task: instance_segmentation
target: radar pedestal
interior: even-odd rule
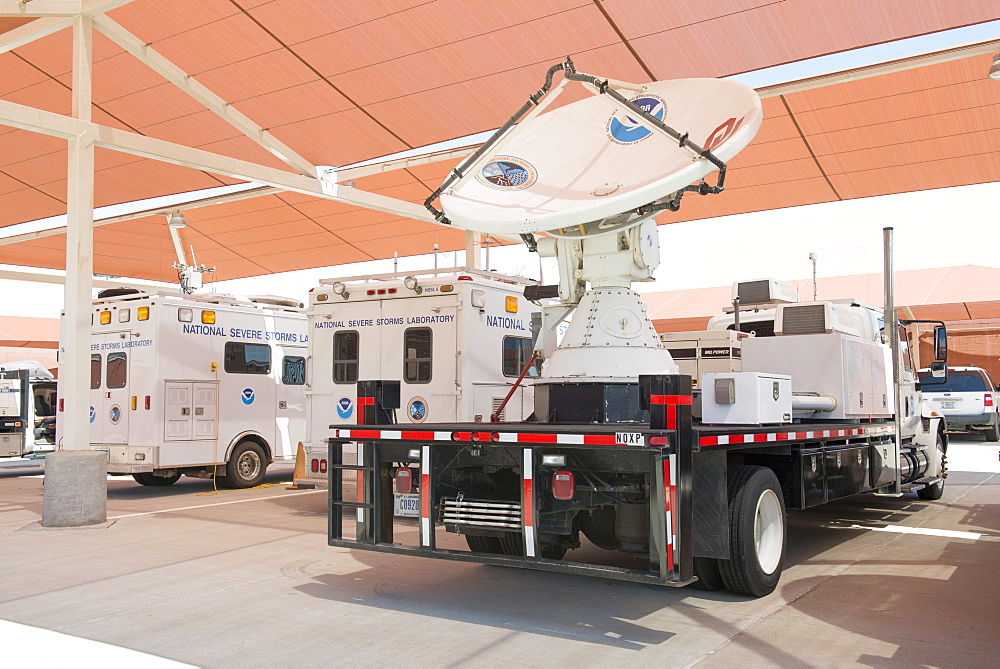
[[[551,238],[537,247],[540,254],[554,254],[563,265],[563,258],[577,258],[578,266],[573,272],[561,271],[559,294],[563,302],[578,304],[560,346],[548,356],[542,370],[542,378],[534,384],[536,419],[543,422],[593,423],[620,422],[646,422],[649,412],[639,410],[638,375],[643,374],[676,374],[678,370],[669,353],[661,344],[639,294],[630,288],[631,281],[650,279],[659,262],[659,247],[654,222],[640,220],[623,230],[619,228],[613,235],[601,235],[588,238]],[[577,293],[588,283],[592,287],[578,297]]]
[[[535,410],[536,419],[543,422],[645,422],[648,418],[648,412],[638,410],[638,374],[675,374],[679,371],[667,350],[662,348],[638,294],[626,287],[589,290],[583,297],[559,347],[543,365],[542,378],[534,384]]]

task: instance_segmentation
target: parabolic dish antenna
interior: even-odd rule
[[[609,229],[639,221],[635,210],[663,199],[705,178],[744,148],[754,136],[763,120],[760,101],[754,90],[737,82],[714,79],[680,79],[640,85],[607,82],[608,94],[598,94],[602,80],[568,71],[567,79],[582,80],[596,95],[543,113],[534,112],[495,136],[496,142],[457,170],[462,174],[440,192],[441,207],[448,220],[458,227],[483,233],[516,234],[543,232],[558,236],[588,235],[600,232],[595,226],[580,227],[591,222]],[[626,99],[648,114],[646,120],[622,104]],[[667,127],[666,131],[650,122],[650,118]]]
[[[544,307],[535,352],[546,360],[536,390],[563,383],[634,384],[638,374],[676,374],[679,369],[659,340],[638,293],[630,289],[631,282],[651,279],[659,261],[659,247],[653,215],[662,210],[677,211],[684,193],[715,194],[723,190],[727,162],[752,140],[762,121],[761,102],[753,89],[735,82],[711,79],[672,80],[636,85],[577,73],[571,60],[549,68],[544,85],[490,139],[459,165],[424,203],[437,220],[486,234],[520,234],[530,249],[557,259],[559,304]],[[578,83],[595,95],[554,109],[550,104],[570,81]],[[580,310],[556,348],[551,332],[572,309]],[[704,182],[706,175],[718,170],[715,186]],[[561,69],[564,79],[553,89],[553,75]],[[440,197],[441,211],[432,205]]]

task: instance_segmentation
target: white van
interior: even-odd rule
[[[451,268],[421,272],[385,274],[327,280],[309,292],[309,438],[306,445],[306,477],[295,479],[300,483],[326,486],[327,466],[327,441],[336,426],[362,423],[357,406],[357,380],[399,380],[401,407],[395,419],[401,425],[462,421],[487,422],[498,411],[502,420],[524,421],[534,408],[531,387],[514,384],[533,356],[532,316],[541,310],[522,293],[533,280],[466,268]],[[527,368],[525,378],[537,378],[539,364]]]
[[[124,289],[101,291],[92,311],[90,448],[107,452],[109,474],[130,474],[142,485],[171,485],[182,475],[217,479],[235,488],[259,485],[270,462],[295,459],[297,445],[305,437],[305,374],[308,339],[304,309],[298,301],[268,296],[241,298],[223,294],[167,295]]]

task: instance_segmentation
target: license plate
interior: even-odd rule
[[[944,409],[954,409],[956,403],[953,401],[949,401],[947,402],[941,402],[941,408]]]
[[[419,517],[419,505],[420,501],[418,493],[394,493],[394,515],[401,517]]]

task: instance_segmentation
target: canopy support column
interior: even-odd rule
[[[88,450],[90,443],[89,417],[91,320],[93,260],[94,144],[88,133],[68,140],[68,155],[66,277],[64,300],[65,318],[61,335],[60,388],[64,411],[59,420],[62,445],[66,450]],[[72,101],[74,118],[90,122],[91,116],[92,18],[81,15],[73,19],[73,76]]]
[[[482,234],[469,230],[465,230],[465,261],[464,266],[475,269],[482,269],[482,263],[480,258],[481,242]]]

